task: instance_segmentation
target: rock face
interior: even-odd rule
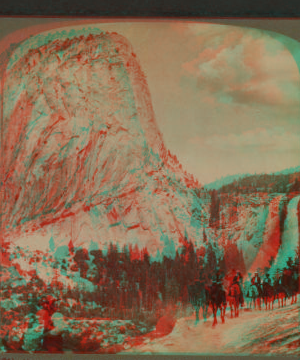
[[[204,226],[209,240],[218,242],[220,249],[229,242],[236,243],[243,252],[246,269],[252,269],[267,266],[271,256],[275,257],[282,241],[290,237],[281,233],[288,232],[289,224],[296,223],[296,199],[291,212],[291,220],[282,221],[280,216],[283,194],[254,193],[247,195],[220,195],[218,200],[212,198],[212,194],[198,191],[200,186],[191,175],[187,174],[174,156],[166,149],[156,123],[146,79],[131,46],[126,39],[115,33],[74,30],[50,35],[40,35],[28,40],[13,52],[2,77],[1,167],[0,200],[1,233],[8,240],[43,249],[49,248],[49,240],[54,239],[56,245],[67,245],[71,239],[75,246],[95,244],[100,247],[111,241],[123,244],[138,243],[140,248],[146,246],[152,255],[160,254],[173,255],[176,247],[185,236],[194,241],[202,242]],[[299,228],[292,230],[295,245]],[[215,208],[212,212],[212,202]]]
[[[190,227],[190,205],[196,202],[201,212],[201,202],[195,195],[193,188],[196,184],[192,177],[183,172],[182,168],[165,148],[161,135],[157,127],[146,80],[131,46],[124,38],[114,33],[104,33],[84,35],[74,32],[71,36],[37,45],[34,38],[25,55],[12,57],[3,80],[3,117],[1,159],[4,177],[1,192],[1,215],[2,229],[11,238],[40,236],[45,242],[50,230],[59,242],[73,240],[76,244],[95,241],[101,244],[107,241],[132,242],[139,241],[141,246],[146,245],[153,252],[164,247],[164,239],[170,237],[178,243],[186,230],[190,237],[197,237],[196,229]]]

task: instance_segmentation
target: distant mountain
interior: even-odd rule
[[[226,176],[219,179],[213,182],[204,185],[203,188],[208,191],[214,190],[218,190],[227,192],[234,191],[243,191],[250,192],[248,191],[284,192],[289,192],[293,186],[297,189],[297,178],[299,181],[300,166],[286,169],[276,172],[267,174],[263,173],[259,174],[239,174]]]
[[[229,175],[216,180],[213,182],[204,185],[203,188],[209,191],[214,189],[217,190],[222,187],[227,185],[239,179],[249,176],[252,176],[249,174],[236,174],[234,175]]]

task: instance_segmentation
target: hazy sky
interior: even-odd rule
[[[147,78],[158,125],[162,133],[167,147],[176,155],[187,171],[194,174],[201,183],[212,182],[218,177],[239,173],[270,172],[300,165],[300,100],[299,71],[292,55],[281,43],[262,31],[231,26],[200,23],[141,22],[127,23],[119,23],[99,24],[99,28],[120,33],[126,37],[132,44]]]

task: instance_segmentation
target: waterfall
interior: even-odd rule
[[[273,256],[274,260],[275,259],[279,249],[280,245],[280,211],[279,211],[281,199],[282,199],[283,195],[281,195],[276,197],[270,202],[269,207],[269,211],[267,219],[266,218],[265,229],[263,235],[263,241],[255,258],[249,270],[252,273],[259,268],[262,270],[266,267],[269,266],[269,262]]]
[[[270,271],[271,274],[274,275],[277,269],[281,269],[284,268],[289,257],[293,257],[291,258],[294,259],[299,241],[299,229],[297,207],[298,209],[298,203],[300,199],[300,196],[295,197],[289,202],[287,210],[287,216],[284,223],[284,230],[282,238],[282,243],[280,247],[275,261]]]

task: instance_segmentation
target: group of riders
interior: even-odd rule
[[[240,271],[232,270],[231,273],[225,275],[218,267],[210,280],[202,269],[200,276],[194,283],[188,286],[190,300],[196,311],[196,321],[199,321],[199,309],[203,308],[203,317],[205,321],[209,306],[212,307],[214,318],[213,327],[217,322],[217,311],[220,310],[221,319],[224,324],[225,318],[225,312],[228,304],[230,306],[231,316],[239,317],[239,311],[240,307],[245,307],[245,302],[248,309],[252,307],[261,310],[264,304],[266,310],[273,308],[274,302],[278,299],[278,306],[282,307],[286,305],[287,299],[291,299],[291,304],[297,303],[297,295],[299,291],[299,261],[294,261],[289,257],[285,269],[277,271],[273,279],[268,272],[261,278],[257,271],[253,276],[249,273],[249,277],[245,282]]]

